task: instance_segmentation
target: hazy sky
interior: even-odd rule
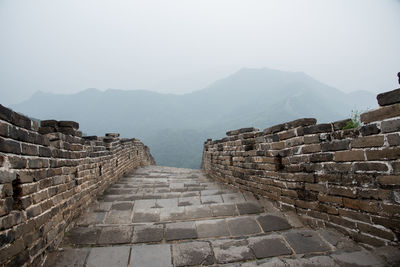
[[[20,102],[38,90],[59,93],[72,93],[88,88],[144,89],[180,93],[201,89],[216,79],[222,78],[243,67],[265,67],[291,71],[302,71],[327,84],[344,91],[365,90],[380,92],[398,88],[396,75],[400,70],[400,0],[394,0],[232,0],[34,0],[0,0],[0,103],[5,104]]]

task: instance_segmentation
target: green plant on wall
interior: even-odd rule
[[[352,110],[351,113],[351,120],[344,126],[343,130],[351,129],[356,128],[360,126],[361,126],[360,116],[362,112],[358,110]]]

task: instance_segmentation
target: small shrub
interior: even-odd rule
[[[351,129],[356,128],[360,126],[361,126],[360,116],[362,112],[358,110],[352,110],[351,113],[351,121],[350,121],[344,126],[343,130]]]

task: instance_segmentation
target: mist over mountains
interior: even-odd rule
[[[71,95],[65,95],[37,92],[28,100],[16,105],[11,106],[14,110],[39,119],[73,120],[80,123],[80,128],[86,135],[103,135],[107,132],[119,132],[122,137],[136,137],[148,145],[158,165],[194,168],[199,168],[202,154],[202,146],[205,139],[223,137],[226,131],[238,128],[253,126],[262,129],[283,122],[303,117],[316,117],[320,123],[348,118],[352,109],[363,110],[376,107],[375,94],[365,91],[358,91],[348,94],[319,82],[302,72],[288,72],[269,69],[253,69],[245,68],[223,79],[217,81],[202,90],[183,95],[164,94],[141,90],[124,91],[111,89],[106,91],[90,89]]]

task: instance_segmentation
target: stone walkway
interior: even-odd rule
[[[391,248],[376,250],[372,253],[361,247],[337,232],[325,229],[314,230],[304,227],[294,213],[281,213],[267,200],[258,200],[252,195],[239,192],[209,179],[198,170],[182,169],[166,167],[151,166],[136,170],[132,175],[122,178],[108,189],[66,235],[59,250],[49,255],[44,266],[133,267],[142,266],[195,266],[202,265],[227,266],[386,266],[394,263]]]

